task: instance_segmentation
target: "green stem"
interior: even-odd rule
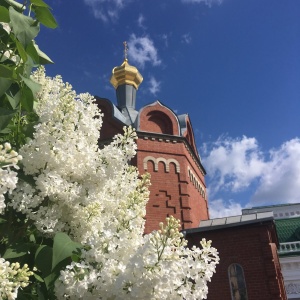
[[[22,112],[22,107],[21,103],[19,103],[18,114],[17,123],[16,140],[16,145],[17,151],[19,151],[20,145],[19,139],[20,131],[21,124]]]

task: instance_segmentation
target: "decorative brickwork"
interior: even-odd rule
[[[188,167],[188,173],[190,180],[193,184],[195,187],[199,192],[202,197],[206,199],[205,189],[203,185],[201,184],[199,179],[197,177],[191,170],[189,166]]]
[[[173,159],[174,158],[166,159],[162,157],[155,158],[152,156],[147,156],[146,158],[145,156],[143,163],[144,161],[144,170],[147,171],[147,163],[148,161],[152,161],[154,164],[154,170],[157,171],[158,171],[158,166],[159,162],[163,162],[165,166],[165,170],[168,174],[170,167],[170,163],[174,163],[176,167],[176,173],[179,173],[180,171],[180,166],[177,160]]]
[[[157,205],[157,197],[161,197],[161,191],[165,191],[169,196],[172,203],[172,207],[175,207],[173,216],[180,219],[182,224],[182,228],[188,228],[197,227],[201,220],[208,220],[208,212],[207,203],[205,196],[204,171],[199,167],[200,163],[195,156],[189,147],[185,138],[174,137],[148,133],[138,132],[138,138],[137,143],[138,147],[137,160],[137,165],[141,173],[148,172],[151,174],[150,199],[146,209],[147,211],[145,232],[147,233],[153,230],[157,230],[159,222],[164,221],[167,216],[171,215],[170,209],[167,209],[170,205],[163,204]],[[192,173],[197,180],[198,184],[193,183],[190,178]],[[202,192],[198,191],[200,186],[202,187]],[[187,168],[191,169],[190,175]]]

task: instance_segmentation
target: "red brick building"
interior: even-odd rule
[[[275,300],[286,299],[284,284],[277,252],[278,240],[274,221],[273,214],[269,212],[265,212],[203,221],[198,228],[188,229],[185,231],[186,237],[189,242],[189,246],[198,245],[202,238],[213,241],[213,246],[218,249],[221,262],[216,269],[216,274],[213,275],[212,281],[208,285],[208,300],[230,299],[235,300],[251,299],[256,300]]]
[[[132,163],[137,166],[141,174],[149,172],[151,176],[150,198],[146,208],[146,219],[145,234],[157,229],[159,222],[164,221],[166,217],[172,215],[181,220],[182,229],[185,233],[190,245],[199,245],[199,241],[202,237],[213,240],[213,246],[219,250],[221,262],[209,286],[208,299],[215,300],[269,300],[286,299],[285,293],[277,251],[278,242],[274,220],[271,215],[261,214],[209,220],[208,206],[205,181],[205,171],[196,148],[191,122],[187,114],[178,115],[168,107],[157,101],[136,110],[136,94],[138,87],[142,81],[142,77],[138,70],[125,59],[122,65],[113,69],[111,81],[116,90],[117,100],[117,106],[107,99],[97,98],[98,105],[104,114],[100,143],[108,141],[117,133],[123,132],[123,126],[131,126],[135,128],[138,136],[137,145],[137,155]]]
[[[137,145],[138,150],[136,158],[133,163],[137,166],[141,174],[147,172],[151,174],[150,199],[147,205],[145,233],[158,229],[158,223],[164,221],[166,217],[172,215],[181,220],[182,229],[197,227],[201,220],[209,219],[205,181],[204,177],[206,173],[201,163],[195,143],[191,122],[188,115],[177,115],[169,108],[157,101],[143,107],[137,112],[135,105],[137,88],[143,79],[136,68],[132,66],[125,60],[121,66],[114,68],[111,82],[116,89],[118,103],[117,107],[106,99],[97,98],[98,105],[104,114],[104,120],[101,135],[101,141],[109,140],[117,133],[122,132],[123,126],[133,126],[136,130],[138,136]]]

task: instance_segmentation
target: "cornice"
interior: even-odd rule
[[[184,144],[191,157],[200,170],[202,175],[206,175],[206,172],[202,164],[197,155],[196,155],[191,147],[187,141],[185,137],[170,135],[164,134],[152,133],[140,131],[136,131],[139,139],[140,138],[146,140],[152,141],[156,141],[168,143],[177,143],[179,142]]]

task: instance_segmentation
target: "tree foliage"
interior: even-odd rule
[[[17,2],[13,0],[0,0],[0,104],[0,141],[10,140],[13,147],[17,149],[25,142],[25,138],[32,135],[34,125],[37,120],[34,110],[34,105],[36,101],[35,95],[40,90],[40,85],[30,77],[33,68],[43,64],[53,63],[51,59],[40,49],[34,40],[40,31],[40,24],[50,28],[56,28],[57,24],[52,14],[49,6],[41,0],[30,0],[29,4]]]

